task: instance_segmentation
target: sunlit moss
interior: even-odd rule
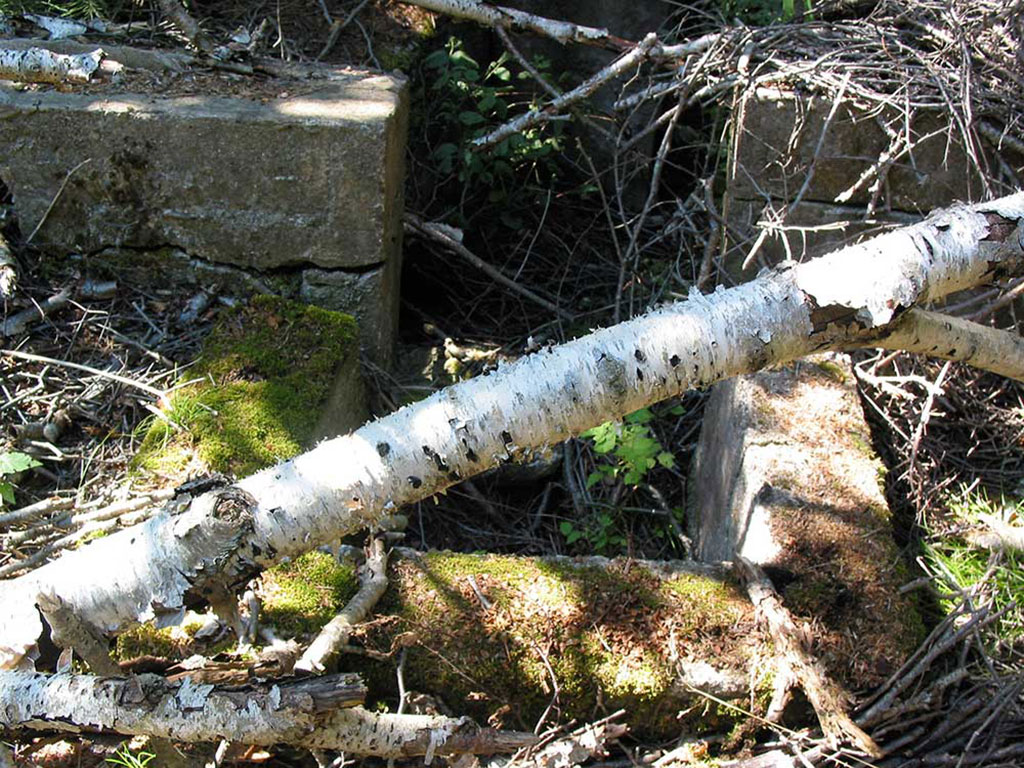
[[[338,562],[333,556],[314,550],[264,573],[261,591],[263,619],[284,636],[293,637],[313,634],[341,610],[358,589],[358,580],[352,566]]]
[[[262,296],[224,316],[207,341],[200,361],[188,373],[189,380],[199,380],[175,392],[163,413],[165,418],[152,421],[134,463],[138,467],[174,477],[212,470],[242,476],[299,453],[309,441],[340,366],[351,361],[357,350],[355,323],[349,316],[269,296]]]

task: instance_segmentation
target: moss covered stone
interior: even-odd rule
[[[355,322],[350,316],[269,296],[256,296],[248,305],[226,312],[209,338],[198,363],[188,371],[188,380],[199,380],[174,392],[164,410],[164,418],[151,421],[135,461],[136,467],[174,478],[214,471],[243,476],[300,452],[319,436],[356,427],[365,414],[358,374],[358,348]]]
[[[385,619],[364,631],[363,641],[375,651],[390,652],[399,645],[406,646],[405,681],[409,689],[439,697],[454,711],[502,726],[531,729],[550,703],[552,717],[588,721],[598,713],[625,707],[632,731],[652,738],[666,738],[688,728],[722,727],[723,722],[708,723],[703,699],[680,683],[679,663],[700,660],[720,669],[748,674],[765,650],[748,599],[723,577],[683,571],[657,572],[637,562],[456,554],[446,552],[400,558],[392,564],[389,589],[377,612]],[[368,678],[372,693],[392,701],[396,693],[393,665],[353,657],[350,662]],[[749,708],[749,695],[744,691],[744,708]]]

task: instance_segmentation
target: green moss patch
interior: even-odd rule
[[[358,590],[358,580],[352,567],[338,562],[333,556],[314,550],[266,572],[262,578],[261,592],[262,600],[262,620],[273,626],[278,633],[286,637],[307,637],[313,635],[339,612]]]
[[[165,418],[151,421],[135,461],[135,466],[177,479],[210,470],[243,476],[300,452],[309,443],[341,366],[355,364],[357,355],[356,324],[350,316],[269,296],[261,296],[223,316],[207,341],[200,361],[188,371],[188,380],[201,379],[175,392],[164,410]]]
[[[434,553],[417,560],[402,559],[393,564],[389,590],[378,612],[393,618],[365,631],[365,642],[375,650],[389,652],[397,640],[408,647],[405,670],[408,688],[438,696],[455,710],[501,726],[531,729],[552,700],[554,718],[588,720],[598,712],[625,708],[633,731],[654,738],[667,738],[696,723],[704,711],[699,697],[677,685],[677,662],[702,659],[721,669],[747,670],[756,655],[764,652],[749,603],[733,585],[690,573],[660,577],[636,562],[580,563],[570,560]],[[362,657],[353,661],[365,673],[376,695],[395,696],[393,667],[373,664]],[[692,711],[692,722],[682,715]]]

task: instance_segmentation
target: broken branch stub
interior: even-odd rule
[[[657,309],[635,319],[538,352],[488,374],[458,384],[294,458],[176,508],[163,511],[142,524],[94,542],[22,577],[0,584],[0,667],[14,668],[34,646],[41,630],[38,612],[27,595],[57,593],[82,620],[108,633],[154,618],[174,621],[183,613],[186,596],[203,598],[217,584],[239,585],[262,568],[378,522],[402,505],[418,501],[498,464],[528,456],[531,451],[679,393],[825,349],[841,349],[877,332],[910,307],[1024,269],[1024,192],[992,202],[940,210],[922,222],[800,265],[787,264],[749,283]]]

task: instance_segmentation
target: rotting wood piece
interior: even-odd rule
[[[779,685],[790,686],[797,681],[814,708],[823,732],[834,748],[844,741],[850,741],[869,755],[880,757],[884,754],[871,737],[852,720],[846,710],[847,693],[834,681],[829,678],[820,662],[811,652],[806,635],[797,625],[789,611],[782,603],[771,582],[759,566],[738,555],[734,561],[745,582],[749,596],[762,620],[767,625],[776,647],[780,665],[786,672],[780,676]]]

